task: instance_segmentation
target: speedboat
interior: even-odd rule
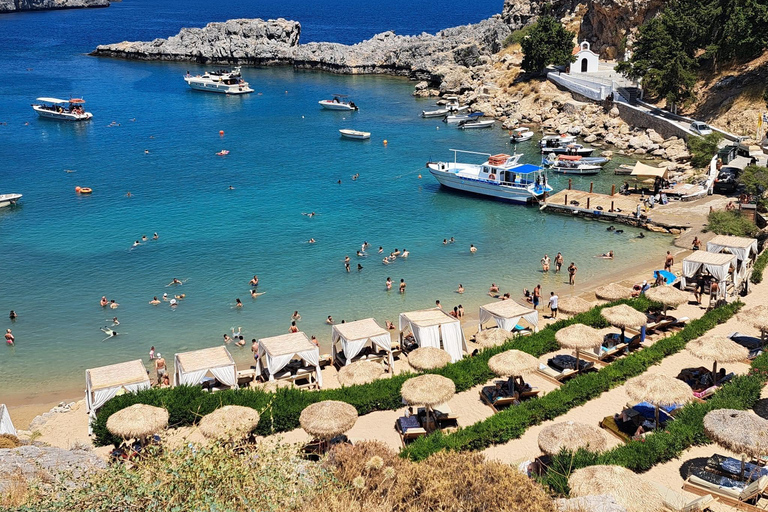
[[[247,82],[242,79],[241,71],[241,67],[236,67],[231,71],[224,70],[212,71],[207,71],[202,75],[193,76],[189,74],[184,76],[184,80],[192,89],[196,90],[227,94],[246,94],[254,91]]]
[[[481,112],[474,112],[472,113],[466,113],[462,114],[458,113],[444,117],[443,121],[449,124],[458,124],[464,121],[478,119],[485,114]]]
[[[583,156],[588,156],[592,154],[594,150],[594,148],[585,147],[579,144],[568,144],[568,145],[552,147],[543,147],[541,150],[542,154],[570,155]]]
[[[576,138],[575,136],[566,134],[561,134],[557,135],[548,135],[543,137],[539,142],[539,143],[542,148],[547,147],[558,147],[562,145],[566,145],[575,142]]]
[[[488,128],[494,125],[495,121],[494,119],[482,120],[484,119],[476,118],[466,120],[458,122],[458,128],[463,130],[470,129],[475,129]]]
[[[0,194],[0,208],[10,206],[15,206],[18,201],[22,196],[22,194]]]
[[[430,111],[422,111],[421,117],[428,118],[443,117],[450,114],[464,111],[468,109],[469,105],[460,105],[457,97],[454,96],[450,97],[446,97],[447,103],[441,108]]]
[[[505,154],[493,155],[482,153],[452,149],[454,156],[454,162],[430,162],[426,164],[430,172],[441,185],[449,188],[523,204],[537,202],[540,197],[554,190],[547,183],[546,170],[534,165],[519,163],[522,154],[509,155]],[[458,153],[465,155],[481,155],[488,158],[481,164],[458,162]]]
[[[324,109],[333,110],[356,111],[360,109],[358,109],[354,102],[348,101],[346,100],[347,96],[346,95],[334,94],[332,100],[322,100],[318,102]]]
[[[230,152],[231,151],[227,150],[224,149],[216,153],[217,156],[225,156],[229,154]]]
[[[32,104],[32,108],[40,117],[59,120],[70,121],[82,121],[89,120],[93,117],[91,113],[85,111],[83,106],[85,101],[79,98],[70,98],[69,100],[47,97],[41,97],[36,99],[41,104]]]
[[[542,164],[553,170],[553,172],[564,174],[579,175],[597,175],[602,167],[599,163],[586,161],[584,157],[578,156],[549,154],[548,157],[543,159]],[[606,161],[608,160],[602,157],[602,160]],[[601,158],[596,158],[597,162]]]
[[[511,131],[510,138],[510,142],[515,143],[523,142],[529,140],[533,137],[534,133],[527,127],[518,127]]]
[[[360,131],[348,129],[340,129],[339,131],[342,137],[351,139],[364,140],[370,139],[371,133],[369,132]]]

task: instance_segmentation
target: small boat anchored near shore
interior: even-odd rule
[[[567,155],[556,155],[551,153],[545,158],[543,158],[542,164],[548,167],[554,172],[562,174],[579,175],[595,175],[599,173],[602,164],[606,163],[608,159],[604,157],[586,157]]]
[[[69,100],[47,97],[36,98],[39,104],[32,104],[32,108],[40,117],[45,118],[67,121],[82,121],[89,120],[93,117],[91,113],[85,111],[83,106],[85,102],[82,98],[70,98]]]
[[[226,70],[207,71],[202,75],[193,76],[188,73],[184,77],[185,82],[194,90],[227,94],[245,94],[254,92],[247,82],[242,79],[241,70],[239,66],[230,71]]]
[[[537,202],[539,198],[553,190],[547,183],[546,170],[534,165],[519,163],[522,154],[509,155],[505,154],[494,155],[483,153],[451,149],[454,153],[454,162],[428,162],[427,167],[436,180],[443,186],[462,191],[496,198],[522,204]],[[457,162],[459,152],[465,155],[482,155],[488,158],[483,164]]]
[[[355,111],[360,110],[354,102],[346,100],[347,96],[340,94],[334,94],[332,100],[322,100],[318,102],[324,109],[333,110]]]
[[[370,139],[372,133],[362,131],[347,129],[340,129],[339,132],[343,138],[361,140],[365,140]]]
[[[420,117],[427,118],[443,117],[453,113],[463,112],[470,107],[467,105],[460,105],[458,97],[453,96],[451,97],[446,97],[447,102],[443,107],[430,111],[423,110]],[[439,103],[437,106],[440,107]]]
[[[527,127],[518,127],[510,132],[510,142],[515,143],[523,142],[529,140],[533,137],[534,133]]]
[[[15,206],[20,198],[22,197],[22,194],[0,194],[0,208],[10,206]]]

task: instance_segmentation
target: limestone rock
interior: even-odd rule
[[[48,10],[81,8],[104,7],[108,7],[110,4],[109,0],[0,0],[0,13],[23,11]]]
[[[4,492],[5,488],[12,483],[12,479],[21,476],[29,482],[35,481],[44,484],[63,478],[65,485],[71,486],[76,485],[78,480],[89,472],[105,468],[107,464],[91,451],[77,450],[67,450],[51,447],[41,447],[28,445],[12,449],[0,449],[0,493]]]

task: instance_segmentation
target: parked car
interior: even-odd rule
[[[712,128],[707,125],[707,124],[700,121],[694,121],[691,125],[691,131],[701,136],[709,135],[709,134],[713,133]]]
[[[732,167],[723,167],[719,172],[717,177],[714,183],[713,190],[716,193],[731,193],[735,191],[737,184],[740,171],[738,168]]]

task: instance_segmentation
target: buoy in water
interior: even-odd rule
[[[420,173],[418,176],[418,179],[422,179],[422,175]]]
[[[389,144],[388,143],[388,142],[385,138],[383,141],[384,146],[385,145]]]
[[[224,130],[220,130],[219,133],[220,136],[224,136],[225,133]]]

